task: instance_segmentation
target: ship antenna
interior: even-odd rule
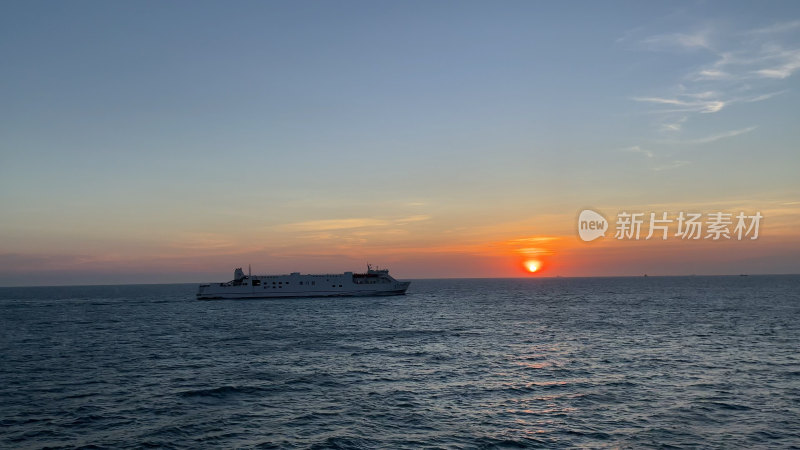
[[[252,265],[248,264],[248,277],[251,278],[251,266]]]

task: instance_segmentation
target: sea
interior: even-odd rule
[[[196,301],[197,284],[0,288],[0,448],[390,448],[800,448],[800,276],[777,276],[483,279],[414,280],[406,296]]]

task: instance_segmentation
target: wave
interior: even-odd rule
[[[223,398],[238,395],[253,395],[274,390],[274,388],[259,387],[253,386],[233,386],[227,385],[213,388],[201,389],[197,389],[178,392],[178,396],[190,398],[193,397],[206,397]]]

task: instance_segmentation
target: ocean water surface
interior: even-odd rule
[[[0,448],[145,447],[186,448],[398,448],[639,447],[800,448],[800,276],[751,276],[747,277],[664,277],[576,279],[414,280],[407,296],[391,297],[195,301],[196,285],[0,288]]]

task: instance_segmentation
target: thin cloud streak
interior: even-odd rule
[[[384,226],[390,223],[385,220],[369,218],[351,218],[349,219],[339,219],[317,220],[293,223],[281,226],[280,228],[289,231],[317,231],[334,230]]]
[[[661,124],[660,131],[672,133],[677,132],[681,132],[683,124],[687,119],[686,115],[677,119],[670,120],[666,121]]]
[[[682,167],[690,164],[690,161],[682,160],[677,160],[672,162],[665,165],[655,167],[651,170],[658,171],[662,171],[674,169]]]
[[[386,219],[372,218],[325,219],[323,220],[314,220],[281,225],[277,227],[280,230],[294,232],[318,232],[338,230],[346,230],[404,225],[409,223],[425,221],[430,219],[430,216],[424,215],[415,215],[390,220]]]
[[[644,102],[668,105],[683,106],[687,108],[669,110],[667,111],[673,112],[677,111],[686,112],[715,113],[723,109],[727,104],[723,101],[718,100],[702,101],[687,101],[676,98],[648,97],[634,97],[633,100],[640,102]]]
[[[705,49],[712,50],[709,38],[711,30],[702,30],[692,33],[675,33],[656,35],[643,39],[642,44],[647,48],[653,50],[676,49],[690,49],[688,50]]]
[[[710,143],[724,139],[731,138],[751,132],[757,128],[756,126],[752,126],[746,128],[724,132],[700,138],[684,140],[677,140],[661,141],[661,143],[668,144],[691,145],[705,144]]]
[[[774,97],[788,92],[788,88],[780,91],[764,94],[751,98],[741,99],[741,101],[749,103],[758,102],[770,99]]]
[[[653,158],[655,156],[653,152],[649,150],[643,149],[639,146],[636,145],[622,149],[623,151],[643,154],[647,157],[649,158]]]
[[[782,33],[798,29],[800,29],[800,20],[795,20],[795,21],[779,23],[757,29],[749,30],[746,34],[754,35],[761,34],[773,34]]]

